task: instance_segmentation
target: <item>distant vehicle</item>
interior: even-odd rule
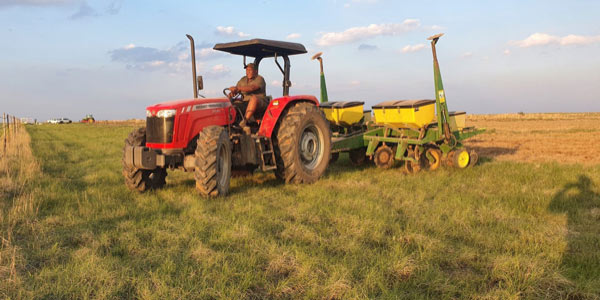
[[[84,123],[94,123],[95,121],[95,120],[92,114],[89,114],[84,117],[86,118],[84,118],[79,122]]]
[[[68,118],[55,118],[48,120],[47,123],[52,124],[65,124],[72,123],[72,121]]]

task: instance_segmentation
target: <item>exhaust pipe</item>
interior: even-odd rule
[[[320,103],[328,102],[328,97],[325,80],[323,68],[323,60],[321,56],[323,54],[322,52],[318,52],[312,57],[312,61],[313,60],[317,59],[319,61],[320,65],[320,82],[321,98]]]
[[[191,50],[192,69],[193,79],[194,98],[198,98],[198,89],[196,75],[196,68],[195,51],[195,47],[194,40],[192,36],[188,34],[186,34],[187,38],[190,40]]]

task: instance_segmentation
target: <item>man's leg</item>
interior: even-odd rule
[[[254,121],[254,119],[253,117],[258,105],[258,99],[255,95],[251,95],[249,100],[248,102],[248,106],[245,113],[245,119],[248,121]]]

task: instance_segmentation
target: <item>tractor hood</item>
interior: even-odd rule
[[[195,110],[206,108],[221,107],[231,106],[230,101],[226,98],[211,98],[207,99],[204,98],[200,99],[186,99],[170,101],[157,104],[149,106],[146,109],[152,113],[154,116],[158,111],[168,109],[174,109],[178,111],[178,112],[183,110],[188,111],[193,108]]]

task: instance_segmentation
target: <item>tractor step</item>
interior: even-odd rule
[[[277,167],[274,153],[272,140],[270,138],[258,136],[255,136],[255,141],[258,145],[258,148],[260,152],[261,163],[261,167],[262,171],[268,171],[276,169]]]

